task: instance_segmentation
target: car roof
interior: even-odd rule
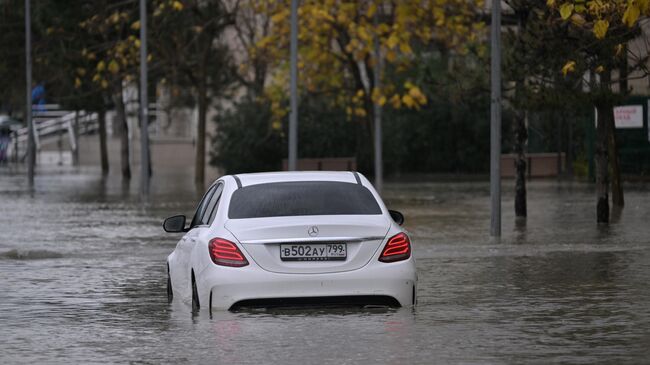
[[[291,172],[275,172],[251,173],[232,175],[241,181],[241,186],[247,186],[266,183],[286,182],[297,181],[330,181],[352,183],[359,183],[357,172],[345,171],[293,171]]]

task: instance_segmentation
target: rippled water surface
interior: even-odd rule
[[[176,213],[190,214],[198,198],[186,174],[169,174],[155,177],[150,201],[143,205],[137,197],[137,180],[126,186],[116,177],[102,178],[93,170],[44,171],[38,176],[34,192],[25,188],[25,177],[4,167],[0,169],[0,363],[200,362],[245,364],[506,363],[647,363],[650,356],[650,189],[647,183],[626,186],[627,205],[623,211],[612,213],[616,222],[605,228],[594,225],[594,193],[591,186],[579,183],[533,182],[529,187],[529,216],[527,224],[515,224],[512,212],[511,181],[504,181],[504,233],[501,241],[488,238],[488,186],[486,182],[389,183],[384,194],[388,205],[405,213],[407,226],[414,241],[419,276],[418,305],[415,309],[383,310],[307,310],[201,314],[193,317],[187,303],[167,303],[165,291],[165,257],[174,249],[178,236],[163,233],[160,225],[163,218]]]

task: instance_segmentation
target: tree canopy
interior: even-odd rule
[[[478,16],[482,2],[462,0],[432,0],[426,1],[406,0],[389,4],[379,0],[354,1],[316,0],[301,1],[298,12],[299,26],[299,85],[308,93],[316,93],[328,96],[334,104],[347,107],[348,115],[364,119],[370,114],[372,103],[383,105],[388,104],[394,108],[408,108],[417,109],[427,103],[427,98],[421,90],[420,80],[408,80],[398,84],[384,72],[380,88],[374,87],[373,69],[378,63],[377,55],[387,62],[387,68],[398,73],[408,70],[418,59],[416,53],[438,46],[462,52],[476,44],[484,27]],[[271,100],[273,114],[278,120],[288,112],[286,105],[288,78],[288,53],[290,0],[267,0],[253,3],[256,12],[266,15],[270,20],[270,33],[254,45],[254,52],[264,54],[272,60],[273,71],[265,95]]]

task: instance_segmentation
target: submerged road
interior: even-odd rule
[[[193,318],[188,304],[166,301],[165,259],[177,242],[178,236],[162,232],[162,218],[177,213],[191,214],[199,194],[193,191],[191,173],[153,177],[151,201],[143,207],[138,198],[138,181],[124,186],[116,176],[102,179],[95,170],[56,170],[39,172],[34,192],[27,191],[24,176],[0,166],[0,363],[165,363],[196,362],[244,364],[330,364],[537,363],[632,364],[647,363],[650,353],[650,185],[626,185],[626,207],[609,227],[595,226],[594,191],[589,184],[548,181],[530,183],[528,224],[515,224],[512,212],[512,181],[504,181],[503,239],[489,239],[489,186],[487,182],[386,183],[384,196],[389,207],[403,211],[413,241],[419,276],[418,305],[415,309],[261,311],[204,313]]]

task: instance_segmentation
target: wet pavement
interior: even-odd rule
[[[165,258],[173,249],[179,236],[162,232],[162,218],[177,213],[191,214],[199,194],[194,191],[189,174],[168,173],[154,177],[151,200],[143,205],[137,196],[137,180],[126,186],[115,175],[103,180],[95,170],[55,169],[40,172],[33,192],[26,189],[24,175],[0,166],[0,363],[166,363],[195,362],[247,364],[327,364],[538,363],[631,364],[648,363],[650,352],[650,184],[625,185],[627,206],[622,212],[613,212],[616,223],[600,228],[595,223],[593,186],[577,182],[536,181],[529,185],[529,217],[526,224],[516,224],[512,212],[512,181],[504,181],[503,239],[489,239],[489,185],[485,182],[388,183],[384,194],[388,207],[403,211],[414,244],[419,276],[418,306],[414,309],[258,311],[201,313],[193,318],[189,304],[176,301],[168,305],[165,290]]]

